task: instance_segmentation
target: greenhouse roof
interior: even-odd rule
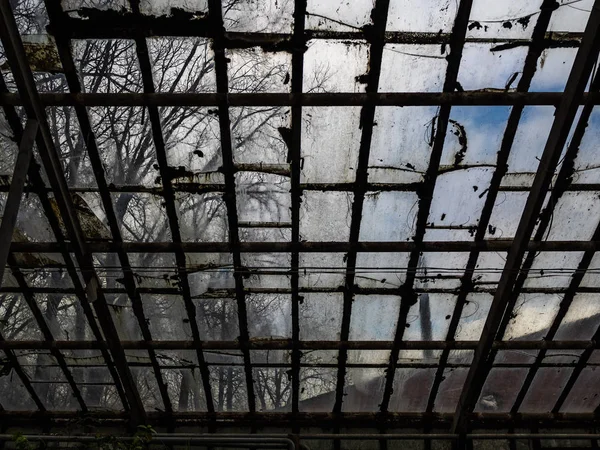
[[[183,424],[318,427],[441,427],[461,434],[475,428],[598,423],[600,412],[600,276],[600,157],[596,147],[600,136],[600,77],[596,70],[600,41],[600,0],[354,0],[12,0],[0,2],[0,205],[4,211],[0,233],[0,424],[7,425],[67,422],[88,415],[112,424],[177,426]]]

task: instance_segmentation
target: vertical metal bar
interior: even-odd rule
[[[75,105],[74,109],[77,116],[81,132],[86,145],[106,216],[114,242],[122,243],[123,241],[106,180],[96,140],[86,108],[80,105]],[[152,337],[142,304],[141,296],[137,289],[136,284],[127,253],[121,247],[117,252],[124,278],[124,283],[129,297],[131,301],[133,310],[141,330],[144,340],[151,341]],[[61,34],[55,40],[67,82],[71,93],[78,93],[82,91],[70,47],[70,41]],[[162,377],[159,364],[154,349],[148,349],[152,367],[166,412],[171,412],[172,408],[167,389]],[[61,4],[57,2],[45,1],[46,6],[51,24],[60,22],[61,16],[65,14],[62,10]]]
[[[349,241],[353,243],[358,242],[360,233],[364,200],[367,189],[369,157],[370,153],[376,106],[372,104],[367,104],[361,109],[360,124],[362,130],[355,184],[354,182],[354,199],[352,207]],[[368,76],[366,88],[366,93],[374,93],[378,92],[379,83],[385,39],[384,39],[389,7],[389,0],[377,0],[371,13],[372,26],[366,37],[370,44],[368,71]],[[357,252],[353,250],[347,253],[342,322],[340,337],[341,342],[348,341],[354,294],[353,289],[357,256]],[[334,413],[341,412],[344,394],[344,390],[348,352],[345,347],[339,350],[335,401],[333,409]]]
[[[291,141],[290,145],[291,159],[291,221],[292,243],[300,243],[300,209],[302,193],[300,189],[301,155],[302,115],[302,105],[293,105],[291,115]],[[302,300],[299,291],[299,252],[295,250],[291,253],[292,329],[292,336],[293,348],[291,357],[292,363],[292,413],[299,413],[300,381],[300,366],[302,354],[298,346],[300,338],[299,313],[299,306]],[[303,93],[303,84],[305,36],[305,19],[307,4],[307,0],[295,0],[293,39],[291,90],[292,94]]]
[[[425,174],[422,189],[418,192],[419,204],[414,241],[420,244],[424,239],[429,213],[432,201],[451,111],[451,106],[445,105],[440,108],[436,119],[437,127],[428,168]],[[390,358],[386,375],[386,381],[382,401],[380,408],[382,412],[387,411],[392,392],[396,367],[400,349],[399,345],[403,338],[407,323],[407,319],[410,308],[418,301],[418,297],[414,290],[414,284],[421,255],[419,251],[413,251],[410,255],[405,281],[401,288],[402,294],[399,314],[394,341],[395,345],[391,352]],[[459,5],[450,39],[450,53],[447,58],[448,64],[443,90],[445,92],[454,92],[457,87],[458,74],[464,46],[472,4],[472,0],[461,0]]]
[[[33,152],[33,147],[38,128],[38,122],[32,119],[28,119],[20,144],[6,203],[4,209],[0,227],[0,288],[2,285],[3,278],[13,234],[17,219],[27,174],[32,156]]]
[[[148,110],[157,157],[163,188],[167,214],[173,242],[182,243],[175,201],[175,196],[170,176],[163,133],[158,108],[154,106],[149,106]],[[185,253],[180,248],[175,253],[182,294],[188,317],[193,339],[197,342],[201,341],[196,315],[196,308],[192,299],[187,272]],[[147,42],[143,35],[135,38],[136,47],[144,88],[146,94],[155,92],[154,82],[152,76],[152,71]],[[203,352],[199,346],[196,353],[200,369],[207,408],[208,412],[214,412],[214,406],[210,384],[210,375]],[[131,0],[132,11],[137,15],[141,14],[139,7],[139,0]],[[161,390],[166,389],[163,382]]]
[[[87,252],[85,239],[73,207],[60,160],[53,141],[42,104],[41,104],[31,69],[29,65],[12,10],[8,2],[0,2],[0,16],[1,22],[0,33],[11,69],[20,93],[24,99],[24,108],[29,118],[36,118],[39,124],[39,130],[37,142],[39,152],[55,195],[56,202],[69,236],[75,247],[75,254],[86,284],[86,293],[93,298],[93,305],[107,342],[110,348],[132,410],[132,422],[136,424],[145,421],[145,412],[136,386],[128,366],[126,357],[120,343],[117,331],[112,320],[103,293],[99,290],[100,284],[96,275],[91,255]]]
[[[218,108],[221,144],[223,159],[223,171],[225,179],[226,190],[224,198],[227,209],[229,237],[233,259],[235,287],[238,311],[239,330],[240,334],[239,339],[243,355],[245,376],[247,388],[249,412],[255,412],[255,399],[250,354],[247,344],[249,340],[249,335],[246,302],[242,274],[241,254],[239,248],[239,232],[237,210],[235,175],[228,104],[226,99],[221,101]],[[228,94],[227,59],[225,55],[225,34],[222,12],[221,0],[209,0],[209,16],[215,28],[215,36],[213,42],[213,48],[215,55],[215,68],[217,88],[217,93]]]
[[[516,280],[517,274],[545,197],[577,111],[578,105],[586,86],[593,66],[597,58],[600,44],[600,0],[596,0],[592,9],[581,46],[576,57],[565,89],[565,93],[556,111],[555,118],[522,216],[501,277],[470,369],[455,413],[453,431],[464,431],[467,426],[467,416],[472,410],[485,381],[485,363],[489,356],[493,341],[498,331],[502,317],[505,312],[507,299]]]
[[[512,107],[498,155],[495,172],[492,177],[486,199],[478,225],[475,237],[475,242],[484,242],[489,223],[498,195],[501,182],[508,169],[507,163],[521,117],[524,109],[522,105]],[[517,88],[517,92],[527,92],[537,68],[537,62],[544,48],[544,39],[552,13],[556,8],[555,0],[544,0],[540,8],[540,13],[532,34],[532,42],[525,60],[524,67]],[[455,308],[452,315],[447,334],[446,340],[450,341],[454,339],[468,295],[473,289],[473,277],[480,253],[478,250],[470,253],[457,297]],[[445,367],[450,353],[450,349],[445,349],[440,356],[440,361],[430,393],[426,409],[428,413],[433,411],[436,399],[444,374]]]

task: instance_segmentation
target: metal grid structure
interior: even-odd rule
[[[595,110],[600,82],[595,70],[600,44],[600,0],[575,10],[585,16],[585,30],[553,18],[573,3],[544,0],[534,12],[485,24],[472,16],[484,1],[463,0],[432,8],[433,27],[389,29],[401,1],[376,0],[358,27],[318,13],[320,2],[282,2],[279,19],[258,28],[256,16],[243,26],[252,2],[209,0],[199,12],[180,4],[159,14],[162,2],[61,2],[49,0],[32,6],[47,22],[44,45],[31,45],[22,12],[29,3],[0,1],[0,34],[6,58],[0,88],[7,135],[2,151],[15,169],[4,178],[0,255],[3,268],[0,417],[3,426],[57,423],[89,415],[107,424],[246,426],[324,427],[339,432],[344,427],[446,429],[459,435],[484,427],[595,427],[600,413],[598,358],[600,311],[595,306],[600,285],[594,281],[600,225],[588,226],[597,216],[600,181],[594,180]],[[427,132],[425,170],[418,172],[423,153],[399,141],[388,152],[407,155],[404,167],[381,176],[373,141],[393,132],[383,121],[395,111],[434,108]],[[485,48],[488,52],[521,51],[520,67],[500,89],[463,89],[467,46]],[[356,65],[364,72],[354,80],[356,91],[311,85],[306,58],[313,43],[346,46],[348,66]],[[472,160],[472,131],[456,119],[455,110],[485,114],[487,108],[505,111],[491,165]],[[115,137],[137,127],[153,153],[151,181],[115,182],[121,163],[113,147],[135,145]],[[390,77],[402,80],[408,68],[391,64],[385,53],[397,48],[417,66],[431,59],[445,64],[438,84],[421,90],[386,92]],[[180,129],[189,135],[211,120],[215,153],[188,145],[186,153],[216,162],[216,166],[173,163],[181,149],[172,143]],[[571,51],[568,76],[561,88],[530,90],[553,50]],[[177,63],[167,51],[162,75],[157,69],[156,38],[194,44],[170,89],[162,77]],[[268,125],[273,132],[265,147],[279,146],[283,161],[246,160],[238,149]],[[82,41],[89,58],[93,48],[124,48],[112,78],[82,65]],[[339,126],[352,136],[339,147],[331,139],[307,143],[312,112],[338,110],[327,116],[325,136]],[[267,71],[281,58],[283,84],[243,84],[234,70]],[[267,120],[240,135],[238,110],[246,111],[243,120],[267,110],[283,118],[279,128]],[[199,45],[209,54],[196,81],[179,93],[176,84],[189,75]],[[479,201],[467,223],[443,225],[445,215]],[[551,112],[532,129],[522,132],[527,115],[536,108]],[[535,159],[535,171],[513,169],[515,151]],[[542,129],[543,147],[528,149],[522,135]],[[337,161],[345,162],[345,174],[329,177],[314,166],[330,164],[335,173]],[[91,177],[85,183],[73,181],[73,164],[85,166]],[[467,174],[482,169],[489,175],[480,187]],[[448,30],[431,31],[450,8]],[[134,210],[135,200],[158,197],[156,209],[149,202]],[[406,7],[406,15],[426,14],[428,7]],[[38,221],[48,221],[48,234],[35,235]],[[349,56],[355,47],[368,52],[368,60]],[[214,77],[214,87],[200,88],[201,76]],[[460,192],[466,199],[443,197],[454,186]],[[475,32],[496,23],[499,31],[483,35]],[[128,111],[124,126],[113,119],[119,111]],[[140,83],[129,87],[129,71],[135,71]],[[498,221],[513,229],[497,236]],[[460,145],[447,164],[453,138]],[[406,335],[417,320],[420,336]],[[415,199],[409,209],[401,207],[402,198]],[[132,231],[143,218],[143,237]],[[350,111],[357,111],[351,124],[342,124]],[[385,221],[384,232],[368,232]],[[194,113],[204,118],[187,127]],[[364,272],[378,279],[364,284]],[[514,38],[510,29],[529,30]],[[539,315],[551,317],[536,328]],[[433,47],[438,54],[417,55]],[[513,210],[499,207],[521,201]],[[492,269],[490,255],[501,258]],[[396,274],[399,284],[385,282]],[[113,128],[102,132],[102,120]],[[477,325],[467,320],[479,313]],[[287,307],[268,309],[284,301]],[[446,212],[439,217],[440,200]]]

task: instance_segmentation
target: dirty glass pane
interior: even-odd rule
[[[199,370],[184,368],[177,369],[162,369],[161,374],[165,383],[167,386],[168,392],[174,411],[206,411],[206,404],[202,382]]]
[[[288,374],[291,367],[274,368],[254,367],[253,374],[255,397],[258,411],[289,410],[286,406],[291,405],[292,384]]]
[[[565,192],[554,206],[552,227],[548,233],[547,240],[579,240],[586,241],[591,239],[600,219],[600,208],[592,207],[598,198],[599,192]]]
[[[351,214],[352,194],[344,192],[319,192],[305,191],[303,197],[300,214],[300,233],[303,239],[311,241],[346,241],[349,237]]]
[[[324,1],[320,0],[307,0],[307,7],[306,29],[312,29],[338,31],[351,31],[360,29],[364,25],[371,23],[371,11],[374,5],[373,0],[361,0],[350,2],[343,0]]]
[[[450,321],[446,318],[451,315],[455,307],[456,295],[433,293],[429,294],[425,293],[420,295],[417,303],[411,308],[407,317],[406,329],[403,336],[404,340],[445,340],[447,333]]]
[[[599,178],[600,161],[595,150],[595,143],[598,140],[600,131],[600,108],[594,107],[588,121],[588,126],[581,142],[577,156],[574,165],[575,170],[574,177],[574,182],[579,183],[596,183]]]
[[[21,380],[15,372],[12,369],[9,374],[0,378],[0,395],[2,399],[2,405],[6,410],[21,411],[35,411],[37,408],[30,395],[25,388]]]
[[[288,160],[288,155],[290,142],[289,138],[291,117],[290,108],[276,107],[245,107],[233,107],[229,109],[233,143],[233,151],[234,161],[241,164],[272,165],[285,165]],[[211,150],[219,154],[218,141],[213,143]],[[218,119],[211,109],[213,120]]]
[[[300,340],[328,340],[330,341],[339,340],[341,326],[343,306],[343,294],[338,293],[325,294],[321,293],[304,294],[304,299],[300,306]]]
[[[422,181],[424,174],[428,167],[433,142],[432,125],[437,114],[435,107],[392,107],[382,106],[376,108],[375,119],[376,126],[374,127],[369,162],[369,181],[375,183],[410,183]]]
[[[34,194],[24,193],[22,197],[13,234],[12,240],[16,242],[55,242],[56,239],[38,196]],[[37,258],[28,258],[26,252],[21,258],[28,259],[32,259],[31,263],[37,263],[41,262],[46,265],[46,261],[37,261]],[[58,207],[56,201],[52,198],[49,204],[54,207]],[[0,200],[0,205],[4,211],[4,202]],[[61,224],[61,229],[65,234],[64,224]]]
[[[389,6],[387,26],[388,31],[440,32],[450,32],[452,28],[457,9],[457,3],[451,0],[391,0]]]
[[[461,316],[455,336],[456,340],[471,340],[476,341],[480,339],[483,329],[493,298],[492,294],[472,293],[467,296],[465,305],[463,307]],[[448,322],[452,319],[451,315],[446,315],[445,318]]]
[[[360,122],[360,107],[309,107],[303,109],[303,117],[302,144],[301,181],[307,183],[349,183],[355,181],[361,137]]]
[[[237,2],[233,1],[223,2],[223,15],[225,26],[228,31],[242,31],[264,33],[290,33],[292,28],[294,3],[293,0],[257,0],[249,2]]]
[[[436,369],[424,369],[398,368],[395,373],[394,382],[393,393],[390,399],[389,411],[404,412],[418,412],[426,409],[430,391],[432,385],[435,377]]]
[[[368,192],[365,197],[359,241],[402,241],[407,240],[412,237],[415,231],[415,223],[418,210],[417,204],[418,200],[416,193],[408,192]]]
[[[427,231],[425,240],[468,240],[473,234],[468,227],[476,227],[486,200],[486,196],[494,170],[490,168],[474,168],[463,170],[448,169],[449,171],[438,175],[429,215],[429,226],[433,228]],[[440,171],[446,170],[440,167]],[[465,231],[470,234],[465,235]]]
[[[111,315],[113,321],[118,332],[120,339],[125,340],[139,340],[143,339],[138,319],[135,314],[130,300],[124,295],[120,295],[106,294],[106,299]]]
[[[42,335],[30,309],[29,308],[24,298],[21,294],[2,294],[0,297],[0,331],[4,339],[9,340],[37,340],[42,339]]]
[[[447,64],[446,56],[440,53],[440,47],[436,45],[392,44],[385,44],[384,48],[379,88],[379,92],[438,92],[442,91]]]
[[[304,288],[336,288],[343,285],[345,280],[346,258],[346,254],[336,253],[300,253],[299,261],[299,265],[302,269],[299,277],[299,285]],[[360,285],[359,278],[356,282]],[[359,253],[357,260],[361,257]]]
[[[582,252],[539,252],[536,257],[526,280],[524,286],[534,288],[554,287],[566,289],[569,285],[573,274],[576,271],[583,254]],[[563,226],[560,221],[555,223],[553,219],[553,223],[561,224],[556,227],[552,226],[548,233],[555,236],[547,240],[569,240],[572,238],[566,238],[556,237],[557,234],[571,234],[571,226]],[[556,208],[554,214],[561,214]],[[554,231],[559,227],[561,231]],[[565,225],[569,222],[567,218]]]
[[[156,92],[216,92],[216,82],[214,72],[214,54],[211,48],[211,40],[203,38],[184,38],[154,37],[147,40],[153,73],[154,83]],[[199,3],[194,0],[195,5]]]
[[[300,368],[300,395],[299,410],[303,412],[331,412],[335,401],[335,393],[337,377],[337,369],[331,368],[309,368]]]
[[[483,387],[477,406],[475,408],[475,412],[491,411],[494,412],[509,412],[527,375],[528,370],[524,368],[492,368]]]
[[[169,165],[169,180],[175,189],[183,190],[205,185],[224,184],[223,175],[218,170],[222,163],[221,153],[219,147],[219,131],[218,118],[213,109],[184,107],[169,107],[160,109],[161,121],[161,127],[163,131],[167,161]],[[148,173],[156,177],[150,182],[159,187],[163,181],[158,166],[152,165],[152,170]]]
[[[471,11],[469,29],[467,36],[487,38],[520,38],[522,39],[531,37],[540,9],[538,3],[525,0],[519,0],[508,2],[496,2],[492,0],[475,0]]]
[[[439,412],[453,412],[455,411],[469,368],[446,368],[444,371],[444,375],[435,400],[434,411]]]
[[[238,172],[236,175],[238,220],[242,222],[255,223],[267,222],[265,223],[279,222],[290,223],[291,220],[290,213],[291,206],[290,185],[289,177],[271,173],[249,172]],[[267,171],[270,169],[263,169]]]
[[[460,279],[464,273],[467,263],[469,257],[469,253],[447,252],[426,252],[421,256],[417,268],[415,286],[424,289],[428,287],[451,289],[455,289],[460,287]]]
[[[178,193],[176,197],[179,216],[179,224],[182,242],[222,242],[227,241],[228,230],[227,213],[222,193],[216,192],[205,194],[190,194]]]
[[[364,41],[356,40],[351,42],[319,39],[320,40],[312,40],[307,43],[308,48],[304,55],[304,71],[303,88],[304,92],[364,92],[364,85],[362,79],[367,69],[368,55],[368,46]]]
[[[580,293],[575,295],[569,308],[556,333],[555,340],[588,340],[592,338],[600,325],[600,305],[597,299],[597,294]]]
[[[237,303],[234,299],[226,298],[200,298],[194,300],[196,307],[196,319],[200,333],[200,338],[204,340],[235,340],[239,336]]]
[[[570,376],[572,372],[572,368],[551,368],[541,367],[538,371],[519,409],[519,412],[528,413],[540,413],[551,412],[555,404]]]
[[[252,294],[246,297],[249,330],[251,338],[291,338],[291,295]]]
[[[244,369],[239,367],[225,366],[210,367],[210,378],[213,397],[215,408],[219,411],[248,411],[247,397],[247,387],[244,374]]]
[[[142,301],[144,313],[153,339],[158,340],[186,340],[191,339],[192,335],[189,324],[189,320],[182,297],[173,295],[164,295],[142,294]]]
[[[233,93],[240,92],[252,93],[269,92],[289,92],[291,88],[290,78],[291,68],[291,54],[286,52],[267,52],[259,47],[251,47],[253,48],[229,50],[225,53],[229,59],[228,70],[229,91]]]
[[[394,340],[400,307],[400,297],[392,296],[368,295],[357,295],[354,300],[352,308],[352,313],[350,325],[350,340]]]
[[[35,298],[53,337],[57,340],[83,340],[87,336],[91,336],[92,334],[79,299],[73,295],[55,294],[46,294],[42,295],[38,294]]]
[[[158,241],[158,242],[170,240],[171,236],[164,204],[164,198],[150,194],[142,193],[124,193],[112,195],[115,211],[120,227],[122,236],[124,241]]]
[[[466,43],[463,52],[462,62],[460,66],[458,79],[463,89],[468,90],[508,90],[517,88],[527,53],[526,47],[518,47],[500,51],[495,51],[496,44]],[[495,70],[488,70],[491,66]]]
[[[381,368],[377,369],[352,368],[347,370],[344,394],[344,401],[342,405],[342,411],[347,412],[374,412],[379,410],[379,405],[382,399],[385,383],[385,369]]]
[[[577,50],[573,48],[558,48],[554,49],[548,49],[544,51],[542,55],[538,60],[538,66],[531,84],[530,91],[536,91],[559,92],[564,90],[574,61]]]
[[[535,340],[543,339],[557,312],[561,299],[560,295],[523,293],[518,298],[512,313],[511,318],[505,333],[504,339]]]
[[[409,253],[357,253],[355,282],[358,286],[366,288],[399,288],[405,279],[410,255]]]
[[[96,93],[141,92],[143,89],[140,70],[136,53],[134,40],[115,40],[76,40],[72,42],[72,50],[76,67],[83,82],[81,87],[85,92]]]
[[[147,109],[140,107],[94,107],[88,109],[99,152],[105,170],[106,182],[118,185],[141,185],[149,187],[160,184],[158,168]]]
[[[140,367],[129,367],[135,383],[137,387],[145,410],[148,411],[154,411],[157,409],[163,410],[164,406],[158,387],[157,381],[152,370],[148,370],[148,368]]]
[[[600,394],[597,388],[600,381],[600,368],[596,367],[586,367],[580,374],[574,386],[560,410],[560,412],[587,413],[592,412],[597,408],[600,403]]]

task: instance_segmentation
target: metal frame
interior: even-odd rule
[[[207,15],[188,13],[158,17],[144,16],[138,0],[129,1],[130,12],[80,9],[76,15],[65,13],[59,1],[44,1],[69,93],[38,92],[8,1],[0,3],[0,34],[19,93],[8,91],[4,78],[0,76],[0,104],[21,147],[11,184],[0,188],[9,195],[0,231],[0,282],[7,266],[18,286],[0,286],[0,294],[22,294],[44,339],[34,341],[0,339],[0,347],[39,410],[20,414],[0,408],[2,424],[34,425],[39,421],[57,426],[78,416],[100,417],[111,425],[159,424],[171,430],[190,423],[206,425],[213,431],[219,426],[288,426],[298,436],[301,426],[331,427],[335,434],[313,438],[333,439],[338,447],[342,439],[379,439],[384,450],[389,439],[460,439],[459,444],[486,436],[466,434],[474,428],[599,425],[600,407],[590,414],[562,414],[561,408],[599,344],[600,328],[586,341],[561,341],[554,338],[577,293],[600,293],[600,288],[580,285],[600,244],[600,223],[590,241],[548,241],[544,238],[557,202],[565,192],[600,191],[600,184],[573,183],[573,166],[594,106],[600,105],[599,74],[584,93],[600,48],[600,0],[596,1],[585,33],[554,33],[547,30],[557,2],[543,0],[530,40],[468,37],[472,0],[461,0],[451,33],[386,32],[390,0],[376,0],[369,25],[352,32],[306,30],[307,1],[295,0],[292,33],[231,33],[225,29],[221,0],[210,0]],[[440,165],[452,107],[505,105],[511,108],[485,204],[472,241],[429,241],[425,238],[438,175],[457,169]],[[370,183],[369,164],[376,108],[382,106],[438,106],[429,164],[422,183]],[[156,186],[109,185],[87,107],[94,106],[142,106],[148,114],[161,180]],[[303,183],[302,108],[310,106],[361,106],[361,136],[355,181],[345,183]],[[171,178],[160,107],[216,107],[225,182],[212,184],[176,183]],[[215,57],[216,93],[156,93],[147,39],[153,36],[210,37]],[[206,291],[204,299],[236,298],[240,336],[234,341],[202,341],[185,255],[197,253],[231,253],[234,288]],[[70,46],[74,39],[133,39],[143,85],[142,93],[85,94]],[[235,162],[229,109],[242,106],[291,107],[287,165],[272,167]],[[310,40],[361,40],[370,46],[364,93],[304,93],[304,53]],[[450,49],[442,93],[380,93],[379,86],[384,47],[392,43],[441,45]],[[526,46],[528,51],[516,92],[463,91],[457,81],[463,50],[466,43],[495,44],[497,51]],[[226,50],[252,48],[292,54],[289,93],[230,93]],[[415,235],[410,242],[365,242],[360,240],[365,195],[381,192],[415,192],[419,198]],[[290,177],[291,218],[289,222],[242,222],[237,215],[236,173],[254,171]],[[557,114],[532,185],[503,185],[509,157],[525,106],[554,105]],[[300,231],[303,194],[309,191],[353,193],[348,242],[305,242]],[[74,188],[67,186],[58,151],[50,133],[45,107],[73,107],[85,142],[97,188]],[[119,226],[111,193],[152,193],[164,198],[171,242],[125,242]],[[491,368],[508,366],[493,362],[498,350],[540,350],[533,364],[512,366],[529,368],[528,375],[509,414],[472,412]],[[227,242],[183,242],[175,197],[178,192],[221,194],[226,205],[229,236]],[[63,352],[70,350],[100,350],[125,409],[123,413],[89,411]],[[504,332],[520,293],[553,293],[565,296],[555,319],[543,341],[505,341]],[[158,351],[193,350],[206,402],[206,412],[179,412],[173,407]],[[392,295],[400,297],[400,310],[393,341],[350,341],[352,305],[356,295]],[[47,382],[29,379],[17,355],[21,350],[47,350],[54,357],[78,403],[79,412],[48,411],[34,387]],[[313,366],[303,361],[303,350],[338,350],[338,363],[318,365],[337,370],[334,406],[329,414],[302,412],[301,368]],[[409,312],[421,293],[444,293],[458,296],[445,341],[408,341],[403,338]],[[241,362],[226,364],[244,368],[248,412],[215,411],[209,369],[222,363],[206,361],[205,351],[239,350]],[[300,310],[305,293],[342,293],[344,299],[340,335],[337,341],[301,341]],[[250,339],[246,299],[253,294],[291,295],[291,339]],[[56,340],[37,302],[37,295],[76,295],[93,332],[94,340]],[[154,340],[144,308],[144,294],[177,295],[183,302],[193,338],[188,341]],[[396,288],[361,288],[356,284],[357,257],[360,252],[406,252],[410,254],[404,285]],[[343,413],[348,367],[386,367],[379,411],[371,413]],[[397,368],[435,368],[435,376],[424,411],[412,413],[389,412]],[[567,288],[533,288],[524,286],[539,252],[585,252]],[[569,381],[549,414],[519,414],[523,400],[541,367],[573,367]],[[288,368],[291,382],[290,412],[257,412],[253,372],[256,367]],[[564,92],[529,92],[542,51],[552,48],[579,49]],[[37,193],[57,242],[10,242],[23,191]],[[141,287],[129,258],[132,253],[174,253],[180,284],[172,288]],[[343,267],[344,285],[334,288],[301,287],[302,253],[347,253]],[[460,282],[459,288],[418,287],[420,260],[422,252],[469,253],[466,269],[444,276]],[[73,288],[30,287],[17,256],[24,253],[60,253],[65,262],[55,268],[68,272]],[[528,192],[528,199],[514,239],[486,240],[486,233],[499,192]],[[103,242],[86,240],[70,195],[83,192],[99,194],[112,238]],[[495,295],[480,341],[456,341],[455,337],[469,293],[489,292]],[[104,295],[127,294],[143,337],[140,341],[121,340]],[[455,414],[437,413],[434,405],[447,368],[470,367]],[[130,367],[151,368],[165,411],[146,411]],[[498,287],[474,279],[481,252],[509,252]],[[92,259],[96,253],[116,253],[124,287],[102,287]],[[255,270],[242,265],[243,253],[291,253],[290,267]],[[289,228],[290,242],[241,242],[240,228]],[[387,365],[349,364],[348,355],[351,350],[391,350]],[[290,284],[287,288],[248,287],[244,280],[250,274],[288,275]],[[442,353],[437,363],[399,362],[400,350],[438,350]],[[251,357],[254,350],[291,350],[291,362],[258,364]],[[576,363],[544,363],[548,351],[560,349],[583,351]],[[386,428],[407,426],[432,431],[437,425],[453,434],[385,435]],[[474,350],[472,364],[448,362],[451,350]],[[381,435],[341,435],[344,427],[370,426],[381,431]],[[560,170],[554,175],[579,106],[583,107]],[[125,350],[147,350],[149,362],[131,363]],[[510,439],[544,439],[544,433],[524,436],[516,432],[506,436]],[[22,105],[28,121],[24,131],[17,108]],[[48,178],[48,187],[36,162],[39,158]],[[551,200],[542,210],[546,194]],[[54,197],[58,211],[50,203]]]

